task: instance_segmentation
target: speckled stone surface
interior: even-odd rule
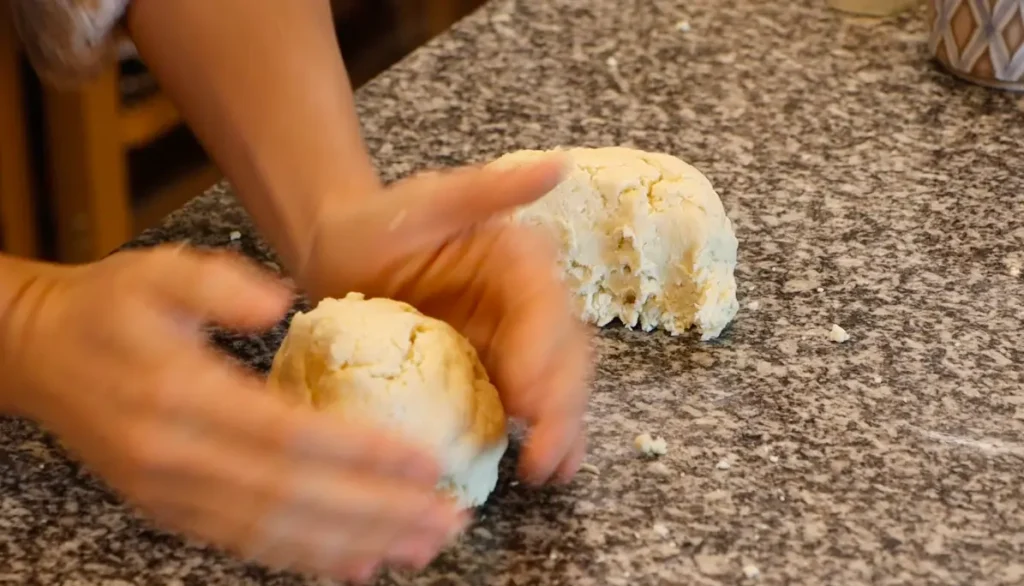
[[[738,274],[743,311],[717,343],[608,329],[601,334],[599,371],[590,418],[594,446],[588,460],[601,470],[559,490],[530,491],[506,477],[466,540],[418,577],[386,577],[381,584],[574,584],[1024,584],[1024,297],[1024,119],[1016,97],[959,83],[931,65],[925,53],[924,17],[917,12],[886,23],[850,19],[825,10],[823,1],[667,0],[497,0],[359,92],[359,106],[372,150],[388,179],[425,167],[485,160],[517,148],[622,144],[673,153],[700,167],[715,183],[742,241]],[[267,573],[183,544],[133,521],[122,506],[55,452],[47,439],[25,422],[0,420],[0,584],[301,584],[295,576]],[[187,239],[199,244],[238,247],[267,261],[268,254],[230,194],[220,187],[199,198],[135,244]],[[265,369],[283,332],[281,327],[263,338],[218,337],[236,355]],[[630,440],[644,430],[667,438],[670,452],[655,463],[632,455]],[[846,344],[830,343],[826,331],[837,322],[853,336]]]

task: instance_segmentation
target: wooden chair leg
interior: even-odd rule
[[[27,118],[25,113],[21,63],[18,42],[8,10],[0,9],[0,250],[12,254],[33,258],[39,255],[38,222],[31,183],[31,169],[26,128]]]
[[[57,251],[59,260],[66,262],[88,262],[102,258],[132,237],[132,203],[128,183],[126,154],[122,146],[119,124],[120,100],[117,65],[113,64],[100,75],[82,86],[72,89],[44,88],[52,196],[57,230]]]

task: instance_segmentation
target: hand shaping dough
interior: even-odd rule
[[[705,340],[716,338],[738,312],[734,274],[738,244],[729,219],[710,182],[700,171],[675,157],[621,147],[560,149],[573,162],[568,177],[547,195],[515,212],[517,221],[550,229],[560,244],[562,269],[583,320],[603,327],[617,318],[628,327],[650,331],[659,327],[676,336],[695,325]],[[511,152],[490,164],[496,166],[517,166],[545,155],[544,150]]]
[[[310,313],[297,313],[274,360],[269,380],[271,386],[300,404],[331,413],[342,426],[346,421],[379,425],[431,449],[444,469],[438,489],[450,493],[464,509],[482,504],[496,485],[500,460],[508,445],[505,414],[499,396],[471,344],[447,323],[425,316],[407,304],[387,299],[366,299],[361,294],[351,293],[343,299],[325,299]]]

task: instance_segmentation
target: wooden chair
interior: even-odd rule
[[[56,248],[58,259],[67,262],[88,262],[102,257],[218,181],[222,175],[211,162],[184,173],[145,198],[132,194],[129,185],[128,153],[133,149],[143,149],[170,131],[183,125],[180,116],[168,98],[159,91],[137,102],[126,103],[121,96],[118,64],[112,64],[103,73],[85,84],[70,90],[44,86],[45,112],[49,154],[49,170],[56,231]],[[347,12],[354,3],[349,0],[333,0],[336,14]]]
[[[113,63],[99,75],[81,86],[69,89],[44,86],[44,92],[51,186],[57,236],[56,250],[59,260],[67,262],[87,262],[101,258],[217,181],[220,176],[215,167],[209,164],[183,175],[157,192],[142,200],[132,194],[129,187],[128,154],[130,150],[148,145],[182,123],[179,114],[169,100],[159,92],[128,105],[122,98],[119,82],[119,64]]]
[[[0,248],[3,252],[33,258],[39,255],[38,221],[32,185],[31,163],[28,144],[27,121],[24,105],[24,91],[19,47],[9,10],[3,9],[0,13]]]

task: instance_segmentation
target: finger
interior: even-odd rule
[[[548,481],[566,457],[582,432],[583,419],[589,396],[587,381],[590,364],[589,346],[585,337],[581,336],[582,328],[576,327],[567,337],[561,348],[557,350],[541,378],[533,383],[535,391],[530,397],[530,403],[520,406],[521,413],[517,414],[531,424],[530,434],[520,459],[520,473],[529,483],[538,484]]]
[[[554,254],[547,239],[535,231],[518,227],[505,231],[503,238],[513,240],[504,246],[515,254],[504,269],[505,273],[488,279],[489,289],[484,298],[489,302],[488,313],[502,316],[487,354],[488,366],[494,375],[504,403],[513,416],[523,418],[534,424],[531,411],[536,407],[538,398],[548,391],[542,383],[554,360],[562,360],[560,354],[574,334],[576,323],[566,289],[554,273]]]
[[[393,186],[389,193],[378,200],[390,216],[378,219],[378,226],[384,224],[392,232],[399,232],[407,238],[406,246],[413,248],[438,244],[475,224],[540,198],[560,183],[564,175],[565,164],[561,156],[553,155],[539,161],[511,169],[483,168],[464,168],[449,172],[411,178]]]
[[[279,281],[240,256],[226,253],[201,253],[179,247],[164,247],[149,252],[146,261],[146,273],[151,284],[159,295],[187,317],[203,321],[211,321],[221,326],[246,330],[259,329],[276,324],[284,315],[292,300],[291,292]]]
[[[585,427],[581,427],[580,431],[566,455],[556,469],[554,474],[554,478],[556,482],[564,484],[570,482],[575,475],[579,470],[584,460],[586,454],[587,436]]]
[[[217,475],[217,481],[231,481],[277,491],[274,498],[329,510],[342,497],[352,516],[405,521],[419,516],[423,522],[449,527],[454,508],[435,493],[437,467],[430,455],[380,430],[361,429],[331,420],[329,416],[287,406],[237,369],[221,363],[208,352],[182,350],[174,367],[163,376],[161,393],[171,398],[157,400],[157,409],[170,416],[164,424],[182,429],[173,447],[163,456],[167,461],[164,467],[173,470],[198,470]],[[431,472],[410,475],[409,468]]]
[[[589,395],[588,386],[591,364],[589,333],[576,319],[566,290],[553,269],[554,252],[550,249],[548,240],[528,230],[511,230],[517,241],[516,256],[491,296],[500,300],[498,314],[503,316],[487,355],[487,360],[510,416],[525,420],[531,427],[530,437],[520,459],[520,474],[530,483],[537,484],[547,481],[565,457],[579,434]]]
[[[564,180],[566,162],[561,155],[551,155],[534,162],[514,168],[501,169],[484,167],[464,168],[457,172],[435,176],[425,191],[429,196],[416,199],[426,205],[421,217],[425,224],[448,233],[465,229],[476,223],[539,199]]]
[[[162,396],[153,399],[158,409],[170,415],[187,418],[207,432],[256,450],[286,454],[295,461],[331,466],[343,465],[426,486],[434,486],[440,477],[440,466],[434,455],[412,442],[377,429],[349,422],[341,423],[326,413],[291,407],[264,385],[262,381],[240,367],[227,363],[213,351],[203,348],[177,348],[175,354],[163,354],[169,359],[166,365],[153,373],[160,379],[152,384]]]
[[[190,526],[204,537],[241,548],[246,556],[266,560],[267,552],[281,553],[281,545],[299,539],[313,540],[303,559],[327,567],[340,557],[363,556],[382,558],[399,542],[415,544],[414,558],[403,561],[418,561],[423,554],[433,557],[451,535],[461,532],[470,518],[436,493],[434,486],[419,486],[349,470],[343,467],[328,467],[293,461],[287,454],[276,454],[229,444],[212,435],[167,434],[161,448],[161,468],[149,480],[144,492],[159,495],[148,500],[155,509],[193,509]]]
[[[333,510],[327,510],[319,504],[305,501],[311,495],[295,493],[292,502],[281,504],[275,513],[254,515],[255,521],[245,532],[243,550],[252,557],[261,557],[265,551],[274,550],[276,544],[299,540],[305,544],[300,562],[321,569],[333,568],[339,564],[346,566],[348,561],[355,559],[381,560],[392,556],[391,551],[399,537],[417,544],[416,555],[436,556],[445,542],[445,537],[457,527],[461,527],[464,521],[442,524],[424,520],[431,517],[430,512],[407,516],[403,519],[363,516],[361,512],[353,515],[353,503],[364,503],[366,499],[352,498],[351,486],[339,482],[334,497],[338,502]],[[378,493],[382,499],[390,499],[389,505],[408,508],[400,501],[393,498],[389,489],[381,489]],[[309,475],[303,477],[303,482],[308,482]]]

